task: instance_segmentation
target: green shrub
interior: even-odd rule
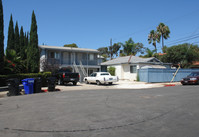
[[[110,67],[109,66],[108,71],[112,76],[115,76],[115,69],[116,71],[115,67]]]
[[[137,73],[137,81],[140,81],[139,73]]]
[[[0,75],[0,86],[5,86],[7,85],[6,82],[8,79],[14,78],[18,78],[20,81],[27,78],[34,78],[41,77],[42,82],[42,86],[46,86],[47,85],[46,81],[47,77],[50,77],[51,76],[51,72],[41,72],[39,73],[22,73],[18,74],[4,75]]]

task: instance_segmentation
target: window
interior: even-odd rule
[[[50,58],[59,59],[60,57],[60,53],[58,52],[50,52]]]
[[[89,60],[94,60],[94,54],[90,54],[89,56]]]
[[[109,75],[109,73],[101,73],[101,76],[105,75]]]
[[[137,71],[137,65],[132,65],[134,66],[130,66],[130,73],[136,73]]]
[[[96,77],[97,75],[97,73],[93,73],[89,76],[92,77]]]

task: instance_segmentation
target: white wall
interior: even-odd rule
[[[113,65],[110,67],[115,67],[116,69],[115,73],[118,78],[124,80],[129,80],[133,81],[137,80],[137,73],[130,73],[130,65],[128,64],[121,64],[119,65]],[[138,64],[137,67],[138,69]]]
[[[137,73],[130,73],[130,65],[128,64],[122,64],[123,72],[123,79],[126,79],[132,81],[136,81],[137,79]],[[138,69],[138,64],[137,67]]]

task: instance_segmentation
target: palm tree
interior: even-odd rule
[[[149,57],[153,57],[155,52],[156,52],[156,48],[155,50],[150,50],[148,47],[146,50],[146,54],[147,55],[143,56],[148,58]]]
[[[157,32],[158,31],[152,30],[151,29],[149,36],[148,34],[148,38],[149,44],[153,43],[151,44],[155,47],[156,53],[157,51],[156,42],[160,43],[158,42],[160,42],[160,37]]]
[[[162,48],[164,48],[164,39],[166,39],[170,37],[169,34],[170,34],[170,30],[168,26],[167,27],[164,23],[160,23],[157,28],[157,32],[159,33],[160,37],[162,40]]]
[[[144,46],[142,43],[136,43],[131,39],[133,38],[129,38],[129,39],[127,42],[126,40],[124,44],[122,43],[118,43],[121,44],[123,47],[123,53],[128,56],[130,55],[134,55],[134,57],[137,53],[141,52],[139,53],[142,53]]]

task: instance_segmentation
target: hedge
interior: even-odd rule
[[[5,86],[7,85],[6,81],[9,79],[14,78],[18,78],[20,81],[27,78],[34,78],[41,77],[42,82],[42,86],[46,86],[47,85],[46,78],[51,76],[51,72],[41,72],[39,73],[22,73],[18,74],[4,75],[0,75],[0,86]]]

